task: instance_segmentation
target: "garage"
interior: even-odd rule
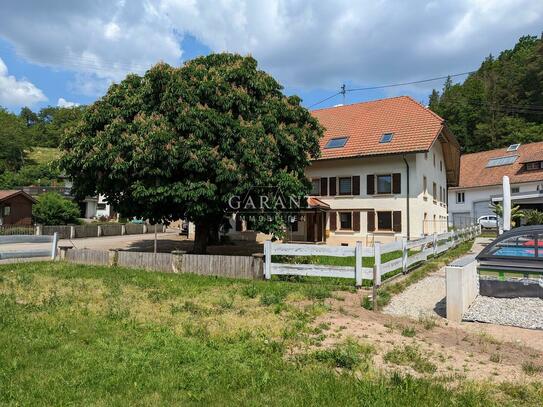
[[[473,220],[471,216],[470,212],[458,212],[452,214],[452,222],[454,227],[457,228],[461,228],[473,224]]]
[[[482,216],[490,215],[494,215],[490,207],[490,200],[487,201],[477,202],[474,203],[474,216],[475,220]]]

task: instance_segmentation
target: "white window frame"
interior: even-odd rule
[[[456,192],[456,203],[459,204],[465,204],[465,191],[459,191],[461,192]],[[462,199],[459,199],[459,198],[461,195]]]

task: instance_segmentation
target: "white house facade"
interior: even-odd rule
[[[371,246],[375,241],[386,242],[403,238],[414,239],[426,234],[446,232],[447,228],[447,187],[457,185],[459,170],[459,145],[440,117],[409,97],[400,97],[312,111],[325,129],[325,135],[321,141],[321,157],[314,160],[306,170],[306,176],[311,180],[313,187],[308,210],[303,211],[300,220],[293,223],[287,232],[287,240],[323,243],[334,245],[352,245],[359,241]],[[250,231],[245,222],[238,219],[229,235],[233,238],[262,240],[267,237]]]

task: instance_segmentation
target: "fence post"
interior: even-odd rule
[[[40,225],[36,225],[35,231],[35,235],[39,236],[42,235],[42,226]]]
[[[267,280],[271,279],[271,241],[267,240],[264,244],[264,255],[265,259],[264,270],[265,279]]]
[[[381,246],[380,242],[375,242],[374,247],[374,280],[373,282],[374,286],[380,286],[381,284]]]
[[[433,253],[434,257],[437,256],[437,233],[434,232],[433,237]]]
[[[186,251],[179,250],[175,250],[171,252],[172,258],[172,269],[174,273],[179,273],[183,272],[183,255],[187,253]]]
[[[118,264],[118,249],[109,249],[109,254],[108,265],[112,267],[116,267]]]
[[[97,237],[101,237],[102,235],[102,228],[99,224],[97,227]]]
[[[148,233],[147,232],[147,224],[143,223],[142,232],[144,234]]]
[[[253,261],[253,279],[262,279],[263,277],[264,272],[263,267],[264,267],[263,262],[264,254],[260,253],[254,253],[253,255],[252,253]]]
[[[407,273],[408,250],[407,245],[407,239],[408,238],[404,237],[402,239],[402,273],[405,274]]]
[[[56,257],[57,252],[58,236],[57,232],[56,231],[53,235],[52,246],[51,254],[51,258],[53,261]]]
[[[75,237],[75,226],[70,226],[70,239],[74,239]]]
[[[361,240],[356,242],[355,251],[355,284],[356,288],[360,288],[362,285],[362,255],[363,249]]]
[[[122,224],[121,227],[121,236],[127,235],[126,234],[126,228],[125,224]]]

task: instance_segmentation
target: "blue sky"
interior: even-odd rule
[[[36,110],[47,105],[89,104],[100,97],[111,83],[120,81],[130,71],[141,73],[160,60],[176,65],[200,55],[224,51],[253,55],[259,62],[261,68],[269,72],[285,86],[285,93],[300,95],[308,107],[338,91],[343,82],[350,88],[413,81],[476,69],[485,56],[512,47],[521,35],[540,35],[543,24],[543,2],[520,0],[425,1],[419,0],[403,1],[383,0],[379,2],[338,0],[322,2],[306,0],[229,1],[147,0],[95,0],[67,1],[9,0],[3,3],[3,11],[0,15],[0,105],[16,112],[25,104]],[[346,103],[407,94],[425,103],[432,88],[441,88],[443,80],[430,83],[347,94]],[[317,106],[324,107],[343,102],[340,96]]]

